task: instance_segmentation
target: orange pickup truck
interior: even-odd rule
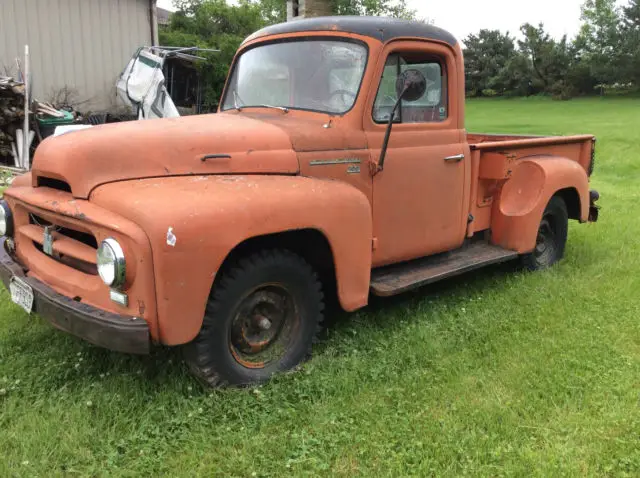
[[[241,46],[231,68],[218,114],[105,125],[45,140],[37,150],[31,172],[14,180],[0,206],[0,274],[15,303],[42,316],[60,329],[112,350],[146,354],[152,345],[183,346],[186,361],[197,376],[212,386],[264,382],[275,372],[293,368],[307,357],[324,316],[325,302],[334,297],[346,312],[367,306],[369,295],[390,296],[483,266],[519,258],[530,271],[548,267],[563,257],[569,218],[584,223],[598,219],[597,192],[588,189],[594,162],[594,136],[528,137],[468,133],[465,129],[464,63],[460,44],[447,32],[426,24],[379,18],[332,17],[302,20],[269,27],[252,35]]]

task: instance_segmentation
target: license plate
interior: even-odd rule
[[[27,313],[31,313],[33,306],[34,297],[32,287],[17,277],[12,277],[10,284],[10,290],[12,301],[23,308]]]

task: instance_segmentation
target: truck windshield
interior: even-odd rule
[[[277,107],[324,112],[332,114],[344,114],[352,108],[357,98],[367,61],[367,48],[359,43],[321,39],[313,40],[306,39],[299,41],[290,41],[263,45],[248,50],[239,57],[233,70],[223,102],[222,111],[247,107]]]

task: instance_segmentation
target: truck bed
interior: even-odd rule
[[[476,151],[480,153],[472,155],[480,161],[485,159],[490,161],[491,153],[496,153],[508,159],[515,160],[533,156],[550,156],[563,157],[580,163],[588,173],[595,147],[595,137],[591,135],[557,136],[535,136],[468,133],[467,138],[471,152]]]
[[[595,139],[593,135],[557,136],[530,136],[499,134],[490,134],[468,133],[467,138],[471,153],[471,189],[469,209],[475,220],[469,228],[469,235],[489,228],[491,217],[491,208],[494,198],[494,193],[503,181],[508,180],[516,162],[526,158],[560,157],[575,161],[581,165],[589,175],[592,171]]]
[[[595,140],[593,135],[553,136],[521,135],[499,134],[467,133],[467,141],[470,145],[472,150],[477,149],[481,149],[485,150],[499,148],[527,148],[539,146],[554,146],[570,144],[588,145],[590,147]]]

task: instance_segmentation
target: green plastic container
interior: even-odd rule
[[[71,112],[63,111],[59,111],[65,115],[59,118],[55,117],[37,118],[39,128],[42,139],[46,138],[54,133],[57,126],[68,125],[74,124],[74,117]]]
[[[65,115],[59,118],[53,117],[42,118],[38,118],[38,121],[41,126],[51,126],[55,127],[56,126],[73,124],[74,120],[74,116],[71,112],[63,111],[59,111]]]

